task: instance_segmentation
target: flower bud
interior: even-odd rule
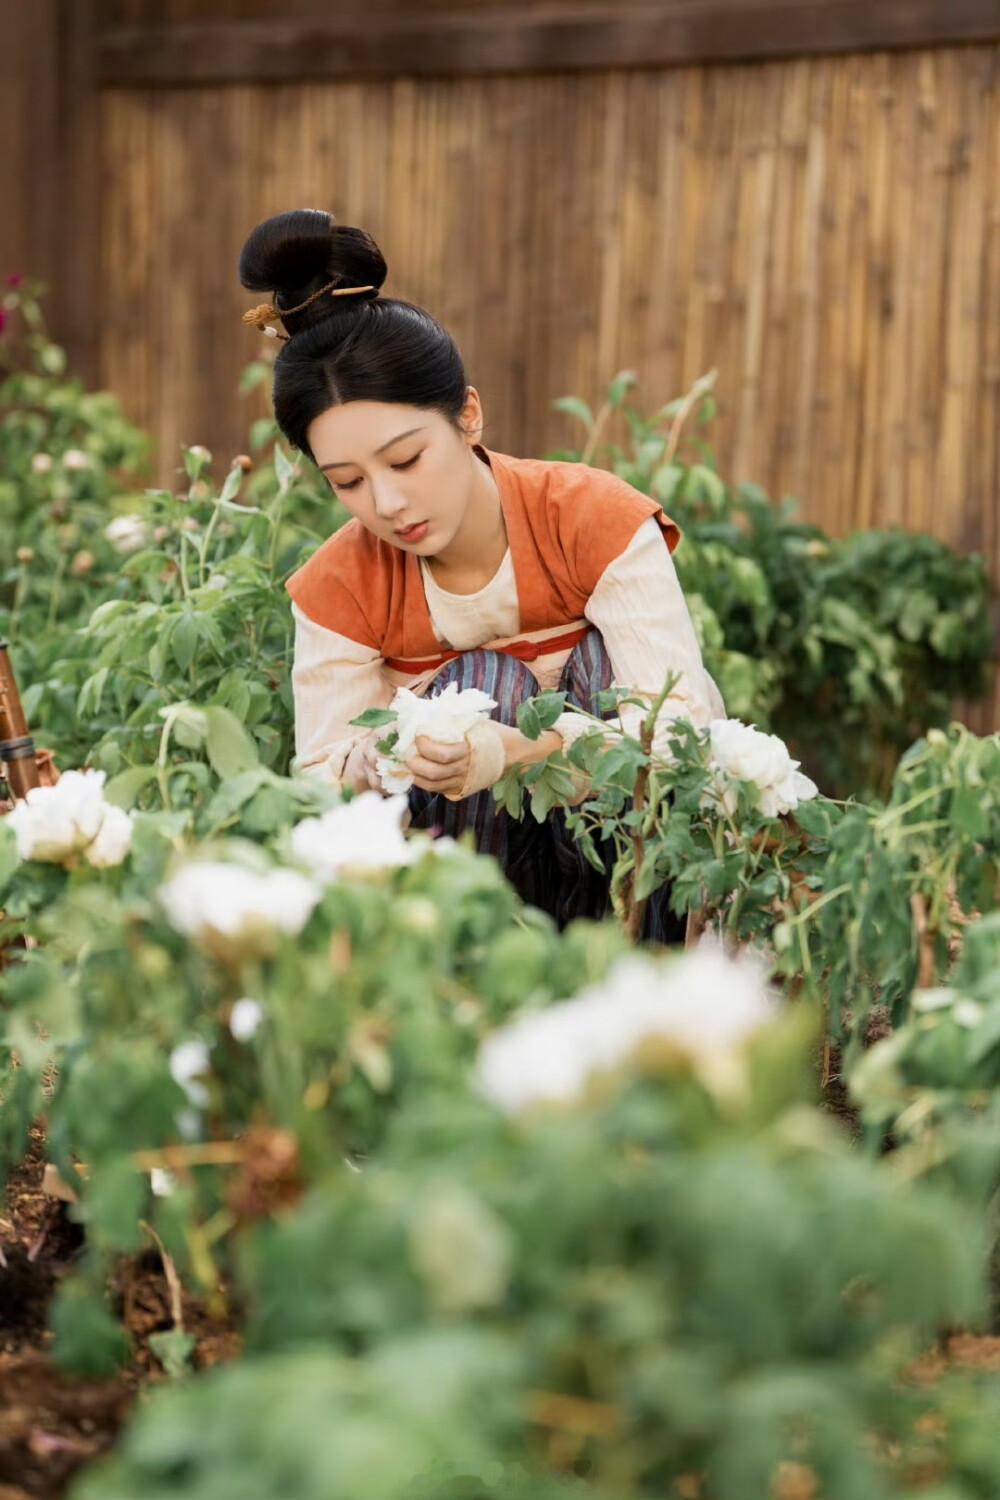
[[[39,474],[49,473],[53,467],[53,458],[47,453],[43,452],[39,452],[33,455],[31,463],[32,471]]]
[[[240,454],[235,457],[233,461],[233,466],[237,465],[245,472],[250,472],[253,467],[253,461],[247,454]]]
[[[17,548],[16,553],[17,560],[22,563],[29,563],[34,560],[35,554],[34,549],[29,546],[22,546]]]
[[[70,572],[73,577],[83,577],[93,569],[95,559],[91,553],[84,549],[75,554],[70,565]]]

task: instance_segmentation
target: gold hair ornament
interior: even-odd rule
[[[283,319],[290,314],[303,310],[322,295],[328,292],[333,296],[349,295],[378,290],[375,286],[349,287],[337,287],[335,282],[331,281],[295,307],[281,309],[271,303],[263,303],[243,313],[242,320],[245,324],[257,326],[266,336],[287,340],[289,335],[280,333],[268,321],[273,318]]]

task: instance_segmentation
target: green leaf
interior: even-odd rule
[[[198,632],[196,622],[190,610],[186,610],[178,619],[171,634],[170,642],[172,655],[181,671],[187,672],[193,660],[198,640]]]
[[[75,1374],[97,1378],[111,1377],[127,1358],[129,1350],[125,1332],[108,1311],[102,1290],[91,1286],[75,1276],[62,1284],[57,1292],[50,1314],[50,1326],[54,1335],[53,1358],[61,1368]]]
[[[366,728],[371,727],[379,727],[396,722],[397,714],[393,711],[376,708],[366,710],[360,715],[348,722],[352,725]]]
[[[542,726],[536,705],[533,699],[528,699],[517,706],[517,721],[519,729],[529,739],[533,741],[538,739],[542,731]]]
[[[608,391],[608,404],[614,408],[620,407],[629,389],[636,384],[638,377],[637,372],[633,370],[624,370],[617,373],[613,378]]]
[[[571,396],[557,398],[552,404],[554,410],[576,417],[590,430],[594,425],[594,416],[588,404],[580,398]]]
[[[139,791],[156,777],[157,769],[155,765],[132,766],[116,775],[105,785],[104,794],[106,800],[126,810],[130,809],[134,806]]]
[[[274,464],[280,493],[285,493],[296,473],[295,467],[285,454],[280,445],[276,443],[274,451]]]
[[[100,1163],[88,1180],[83,1205],[83,1214],[88,1230],[88,1239],[107,1249],[136,1252],[142,1245],[142,1233],[139,1223],[144,1209],[147,1189],[145,1180],[127,1156]]]
[[[233,501],[241,486],[243,478],[243,471],[239,464],[234,464],[231,468],[224,483],[220,496],[220,503],[226,504]]]
[[[229,710],[219,705],[209,705],[203,711],[207,721],[206,748],[209,760],[217,775],[223,778],[229,778],[251,769],[259,764],[259,754],[255,743],[243,726]]]
[[[15,838],[13,829],[6,825],[5,821],[0,820],[0,894],[4,890],[21,861],[17,852]]]
[[[190,1372],[193,1367],[191,1358],[197,1346],[197,1338],[177,1326],[169,1330],[152,1333],[148,1340],[150,1347],[170,1379],[178,1379]]]

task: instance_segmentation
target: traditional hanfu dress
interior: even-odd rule
[[[687,717],[700,727],[726,712],[719,690],[706,670],[671,556],[681,539],[680,529],[659,504],[613,474],[581,463],[516,458],[477,445],[473,452],[493,471],[508,537],[507,551],[493,579],[473,594],[450,594],[437,583],[426,560],[378,538],[354,518],[334,534],[286,582],[296,626],[293,669],[296,763],[300,770],[337,782],[362,731],[349,722],[370,707],[388,707],[398,685],[420,694],[457,682],[459,687],[479,687],[498,702],[491,717],[515,725],[518,704],[543,689],[564,688],[571,702],[601,717],[596,695],[613,684],[655,696],[669,672],[681,674],[658,719],[657,742],[662,744],[672,718]],[[565,812],[556,807],[542,826],[528,815],[520,824],[495,803],[490,786],[478,781],[475,751],[464,796],[454,799],[413,787],[409,794],[412,826],[435,826],[452,834],[472,827],[479,850],[495,855],[525,899],[551,912],[561,925],[575,915],[602,916],[609,906],[608,882],[586,861],[565,827]],[[683,924],[670,914],[666,889],[651,899],[643,935],[668,941],[682,936]],[[566,711],[554,722],[565,748],[591,725],[584,716]],[[619,716],[626,731],[635,735],[644,710],[626,705]]]

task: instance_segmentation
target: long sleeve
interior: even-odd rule
[[[670,552],[657,523],[652,517],[640,525],[627,548],[606,566],[583,612],[600,631],[612,663],[614,684],[656,697],[669,673],[678,672],[682,675],[660,710],[653,748],[664,749],[672,720],[686,716],[698,727],[705,727],[713,717],[725,717],[725,706],[716,684],[705,670],[691,618]],[[554,727],[563,737],[565,749],[593,724],[589,719],[568,711],[557,718]],[[637,738],[645,710],[628,704],[620,712],[625,732]],[[617,719],[609,720],[609,729],[617,729]]]
[[[370,648],[313,622],[293,601],[291,608],[295,624],[294,654],[292,671],[297,769],[325,780],[339,781],[343,775],[346,761],[356,742],[369,732],[351,725],[349,721],[371,707],[388,707],[395,690],[382,671],[382,657]]]

